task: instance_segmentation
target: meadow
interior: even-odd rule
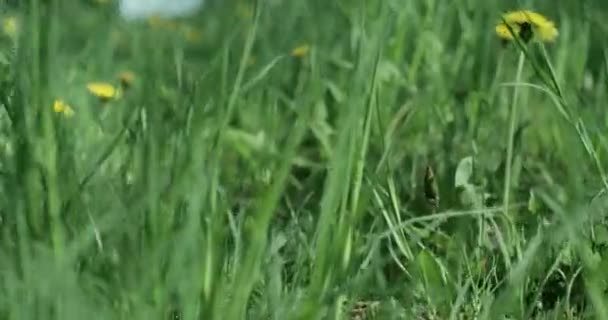
[[[118,16],[116,0],[0,0],[0,300],[0,319],[302,319],[608,319],[608,129],[608,3],[604,0],[566,1],[456,0],[452,1],[362,0],[206,0],[203,9],[194,16],[127,21]],[[555,24],[537,17],[496,30],[506,12],[531,9]]]

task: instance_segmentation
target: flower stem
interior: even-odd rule
[[[507,154],[505,166],[505,179],[503,203],[504,209],[504,213],[507,214],[509,210],[511,183],[511,177],[514,142],[514,138],[518,116],[517,109],[518,105],[517,101],[519,94],[519,87],[518,85],[521,79],[525,57],[525,53],[520,52],[516,74],[515,83],[509,121],[509,129],[507,149]]]

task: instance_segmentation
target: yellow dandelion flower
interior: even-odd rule
[[[177,29],[179,26],[175,21],[169,20],[161,17],[157,15],[153,15],[148,18],[148,24],[152,27],[164,29],[173,31]]]
[[[301,58],[305,56],[309,53],[310,49],[310,46],[306,44],[303,44],[293,49],[291,53],[291,56],[298,58]]]
[[[12,17],[7,17],[3,19],[2,24],[3,32],[10,37],[14,37],[17,35],[18,29],[18,22],[16,18],[11,16]]]
[[[107,101],[111,99],[118,98],[119,96],[119,91],[112,85],[108,83],[97,82],[87,84],[87,88],[90,93],[98,98],[103,101]]]
[[[198,30],[192,27],[186,27],[183,31],[183,35],[186,41],[193,44],[200,43],[202,38],[202,33]]]
[[[131,86],[135,78],[135,74],[133,72],[129,71],[124,71],[119,74],[119,78],[120,82],[123,87],[127,88]]]
[[[61,113],[65,115],[66,117],[70,117],[74,115],[74,110],[67,104],[62,100],[58,99],[54,101],[53,107],[53,111],[57,113]]]
[[[495,31],[499,37],[508,40],[513,40],[513,35],[509,30],[508,26],[526,42],[532,39],[535,39],[544,42],[554,41],[558,35],[558,30],[553,22],[540,14],[527,10],[511,11],[503,15],[504,20],[496,25]]]

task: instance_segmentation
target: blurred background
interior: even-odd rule
[[[151,0],[121,0],[119,3],[120,12],[123,17],[130,19],[149,17],[150,16],[155,15],[167,17],[183,16],[196,13],[200,8],[203,3],[203,0],[181,0],[173,1]]]

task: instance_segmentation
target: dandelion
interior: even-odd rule
[[[97,82],[87,84],[87,88],[89,92],[93,95],[97,97],[103,102],[105,102],[111,99],[118,98],[120,95],[119,91],[112,85],[108,83]]]
[[[303,44],[293,49],[291,53],[291,56],[298,58],[300,58],[304,57],[308,54],[310,50],[310,46],[306,44]]]
[[[7,17],[3,19],[2,24],[2,28],[4,33],[8,36],[12,38],[16,37],[18,30],[18,23],[16,17]]]
[[[558,30],[553,22],[540,14],[527,10],[511,11],[503,15],[501,22],[496,25],[495,30],[498,36],[508,41],[515,38],[515,34],[526,43],[532,40],[543,42],[550,42],[555,40],[558,35]],[[513,96],[509,118],[509,129],[505,165],[504,191],[503,198],[503,209],[505,213],[509,212],[512,183],[511,184],[513,153],[518,115],[518,103],[519,89],[516,85],[513,92]],[[521,83],[526,53],[522,50],[520,51],[515,78],[515,83]]]
[[[151,27],[156,28],[163,29],[171,31],[174,31],[178,29],[179,25],[178,23],[172,20],[166,19],[158,15],[153,15],[148,18],[148,23]]]
[[[544,42],[554,41],[558,34],[558,30],[553,22],[540,14],[526,10],[508,12],[503,15],[503,21],[496,25],[495,30],[498,36],[506,40],[513,40],[513,35],[509,29],[509,26],[514,33],[521,37],[524,42],[529,42],[532,38]]]
[[[183,31],[183,35],[186,41],[193,44],[200,43],[202,38],[202,33],[198,30],[192,27],[188,26],[186,26]]]
[[[70,117],[74,115],[74,110],[67,104],[62,100],[58,99],[54,101],[53,106],[53,111],[57,113],[62,113],[65,117]]]
[[[135,78],[135,74],[133,72],[129,71],[124,71],[119,74],[119,78],[121,85],[125,88],[127,88],[131,86]]]

